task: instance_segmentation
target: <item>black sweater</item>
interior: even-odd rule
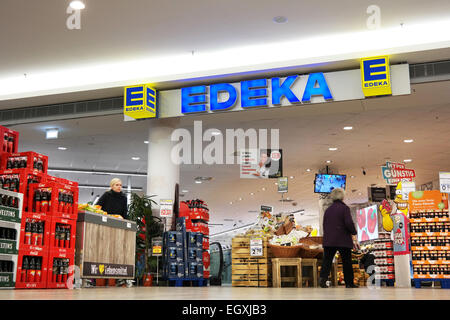
[[[96,204],[101,206],[103,211],[105,211],[109,214],[113,214],[120,215],[125,219],[127,218],[127,199],[125,195],[121,192],[115,192],[111,190],[104,193]]]

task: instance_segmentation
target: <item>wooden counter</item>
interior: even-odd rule
[[[81,274],[81,278],[106,278],[133,279],[135,276],[135,250],[137,226],[135,222],[116,218],[109,216],[87,212],[79,212],[77,222],[77,230],[75,264],[80,267]]]

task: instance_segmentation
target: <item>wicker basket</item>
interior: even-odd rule
[[[272,253],[274,257],[279,258],[295,258],[300,257],[300,251],[303,247],[301,245],[291,246],[281,246],[270,244],[269,243],[269,247],[272,249]]]
[[[323,257],[323,249],[311,249],[307,246],[314,245],[318,245],[322,244],[323,237],[307,237],[305,238],[299,240],[299,241],[302,245],[300,248],[300,256],[301,258],[310,259],[315,258],[319,259]]]

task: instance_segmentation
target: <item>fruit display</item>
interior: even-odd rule
[[[86,211],[100,214],[107,215],[107,212],[101,210],[101,206],[97,205],[85,204],[79,204],[78,206],[78,210],[81,211]]]

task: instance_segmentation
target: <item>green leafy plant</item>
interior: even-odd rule
[[[158,237],[162,236],[163,230],[163,226],[159,217],[154,217],[152,214],[152,205],[156,205],[156,202],[152,199],[154,196],[149,196],[145,195],[141,196],[135,193],[131,193],[131,202],[128,208],[128,219],[136,222],[138,229],[136,236],[136,270],[143,269],[137,267],[143,262],[144,266],[142,274],[136,274],[136,277],[139,278],[148,273],[151,272],[155,264],[149,255],[149,250],[151,247],[151,239],[154,237]],[[143,261],[138,258],[143,255],[145,260]]]

